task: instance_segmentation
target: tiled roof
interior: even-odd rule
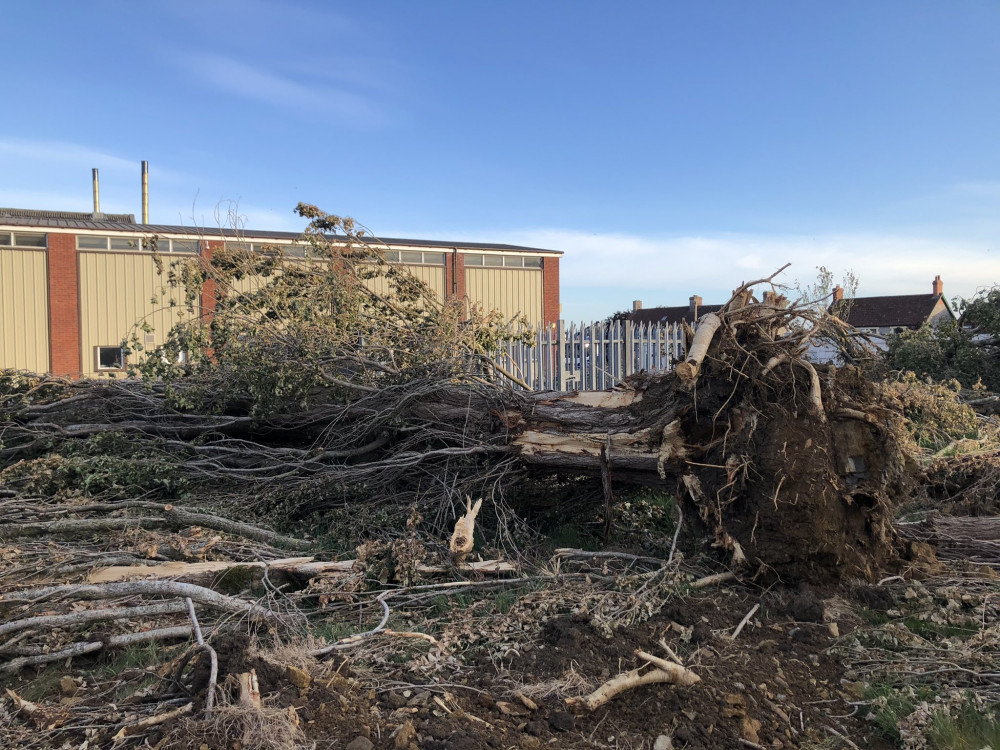
[[[661,307],[645,308],[634,311],[627,316],[635,323],[646,324],[664,322],[670,324],[679,323],[683,320],[693,324],[690,305],[673,307]],[[723,305],[703,305],[698,305],[698,318],[702,317],[709,313],[718,311]]]
[[[88,221],[99,219],[109,222],[135,224],[134,214],[96,214],[81,212],[70,212],[28,209],[0,208],[0,218],[12,218],[36,220],[53,220]]]
[[[236,231],[226,228],[196,227],[171,225],[137,224],[131,214],[96,214],[0,208],[0,225],[42,229],[75,229],[108,232],[127,232],[131,234],[164,235],[182,234],[247,239],[295,240],[301,237],[302,233],[277,231],[243,230]],[[509,252],[537,252],[562,255],[562,251],[494,243],[445,241],[401,238],[377,237],[375,241],[388,245],[448,249],[455,248]]]
[[[834,312],[840,311],[840,316],[848,323],[856,328],[877,327],[918,327],[927,321],[942,295],[925,294],[867,297],[840,300],[833,305]]]

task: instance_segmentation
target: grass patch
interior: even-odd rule
[[[984,712],[968,699],[954,716],[944,710],[934,716],[926,737],[932,750],[982,750],[982,748],[1000,748],[1000,726],[992,710]]]
[[[214,587],[221,593],[229,595],[238,595],[244,591],[250,589],[254,583],[254,568],[247,566],[234,566],[224,571],[215,578]]]
[[[947,624],[940,624],[910,616],[903,620],[904,625],[913,633],[928,640],[937,640],[943,638],[968,638],[977,632],[977,628],[966,626],[959,626]]]
[[[870,625],[878,626],[883,625],[889,622],[891,618],[886,613],[862,607],[857,608],[857,614],[866,622]]]
[[[332,643],[344,638],[348,637],[354,634],[354,630],[344,622],[329,620],[318,623],[312,627],[312,633],[317,638]]]
[[[889,684],[873,683],[866,688],[864,698],[871,701],[870,710],[875,724],[883,735],[894,743],[899,744],[902,740],[899,731],[899,723],[913,712],[919,702],[932,700],[935,694],[931,688],[924,686],[900,690]]]
[[[498,614],[508,614],[516,601],[517,598],[515,593],[511,591],[502,591],[495,596],[494,601],[494,605]]]
[[[595,536],[576,522],[566,522],[554,528],[549,535],[549,541],[553,548],[566,548],[581,549],[587,551],[597,551],[600,547],[600,541]]]
[[[167,647],[155,640],[147,643],[135,644],[119,650],[105,654],[93,673],[100,679],[108,679],[116,676],[127,669],[144,669],[153,665],[158,666],[169,659],[168,652],[177,650],[177,646]]]
[[[447,614],[454,609],[465,609],[471,607],[476,600],[468,594],[458,593],[451,596],[443,595],[436,595],[432,601],[432,614],[436,616],[442,616]]]
[[[40,701],[60,691],[59,683],[61,679],[67,672],[62,665],[50,665],[45,668],[35,677],[20,687],[16,688],[20,696],[26,700],[34,702]]]

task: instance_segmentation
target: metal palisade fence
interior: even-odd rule
[[[636,324],[628,320],[608,320],[587,324],[561,321],[555,326],[541,326],[535,331],[533,344],[511,343],[497,358],[498,364],[537,390],[602,390],[615,386],[628,376],[641,371],[670,371],[684,354],[684,338],[680,325],[667,323]]]

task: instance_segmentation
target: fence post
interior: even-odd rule
[[[564,325],[564,321],[560,319],[557,324],[557,346],[556,350],[557,358],[557,368],[553,371],[558,379],[555,385],[555,390],[566,390],[567,377],[566,358],[566,331]]]
[[[625,355],[623,364],[624,376],[627,377],[633,374],[636,370],[636,364],[635,339],[634,322],[626,318],[624,327],[625,331],[624,341],[625,347]]]

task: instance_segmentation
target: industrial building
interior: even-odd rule
[[[132,215],[9,209],[0,209],[0,367],[74,377],[120,374],[125,367],[121,345],[141,324],[148,323],[143,342],[147,350],[162,344],[170,327],[186,314],[185,306],[165,304],[162,293],[163,277],[157,274],[157,259],[196,256],[208,261],[213,251],[232,241],[264,246],[292,246],[302,238],[295,233],[241,230],[236,238],[231,230],[137,223]],[[388,261],[403,264],[430,287],[441,301],[468,298],[470,302],[510,317],[521,314],[533,325],[553,325],[559,318],[559,263],[562,252],[501,244],[379,238]],[[200,314],[210,313],[209,300],[203,296]]]

